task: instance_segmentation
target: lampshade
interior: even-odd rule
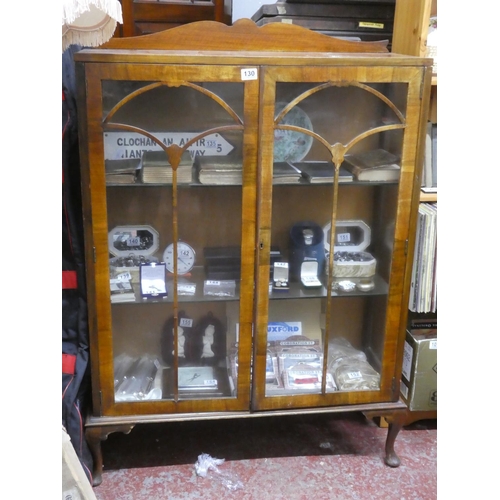
[[[117,22],[123,23],[121,3],[117,0],[63,0],[62,23],[62,50],[63,52],[72,44],[91,47],[99,46],[107,41],[112,37],[115,30]]]

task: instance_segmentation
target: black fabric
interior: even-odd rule
[[[62,424],[69,435],[76,453],[91,484],[92,478],[93,460],[84,435],[84,420],[90,400],[89,359],[89,341],[86,297],[82,207],[80,185],[80,172],[76,104],[75,100],[73,63],[72,58],[75,47],[63,53],[62,112],[62,271],[75,271],[77,276],[77,289],[62,289],[62,353],[76,356],[76,360],[74,374],[62,373]]]

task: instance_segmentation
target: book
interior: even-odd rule
[[[293,165],[300,171],[303,178],[310,183],[332,183],[334,180],[334,168],[333,163],[326,161],[311,161],[309,162],[294,162]],[[339,183],[344,182],[353,182],[353,174],[345,167],[344,163],[340,166],[339,173]]]
[[[173,170],[164,151],[148,151],[143,154],[142,160],[141,181],[144,183],[156,183],[173,184]],[[184,152],[177,169],[177,183],[187,184],[192,182],[192,172],[193,162],[189,152]]]
[[[140,168],[140,159],[126,159],[122,160],[105,160],[105,164],[106,184],[131,184],[136,182],[138,172]]]
[[[130,281],[111,278],[110,280],[110,284],[111,302],[115,303],[120,302],[135,302],[135,294],[134,289]]]
[[[377,149],[359,153],[345,155],[343,165],[349,172],[351,172],[358,181],[373,181],[377,182],[392,181],[398,181],[400,173],[400,167],[397,163],[398,159],[395,155],[383,149]]]
[[[288,162],[273,162],[273,184],[280,184],[299,183],[302,177],[300,170],[295,167],[292,163]]]
[[[196,156],[194,163],[194,169],[196,173],[197,179],[201,184],[226,185],[242,185],[243,173],[242,160],[218,156]]]

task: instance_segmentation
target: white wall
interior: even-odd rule
[[[258,10],[262,5],[266,5],[276,3],[277,0],[262,0],[264,1],[256,0],[233,0],[232,13],[232,20],[233,22],[241,18],[251,18]]]

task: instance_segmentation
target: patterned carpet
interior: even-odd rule
[[[395,449],[401,460],[399,468],[390,468],[384,464],[384,451],[387,429],[381,428],[361,414],[343,415],[302,415],[233,420],[177,422],[136,426],[129,435],[113,433],[102,444],[104,468],[102,484],[94,488],[97,500],[224,499],[229,498],[267,500],[337,499],[382,500],[432,500],[437,498],[437,421],[431,420],[417,422],[403,429],[396,440]],[[214,459],[225,459],[215,471],[209,470],[205,478],[197,474],[195,468],[200,454],[205,454]]]

